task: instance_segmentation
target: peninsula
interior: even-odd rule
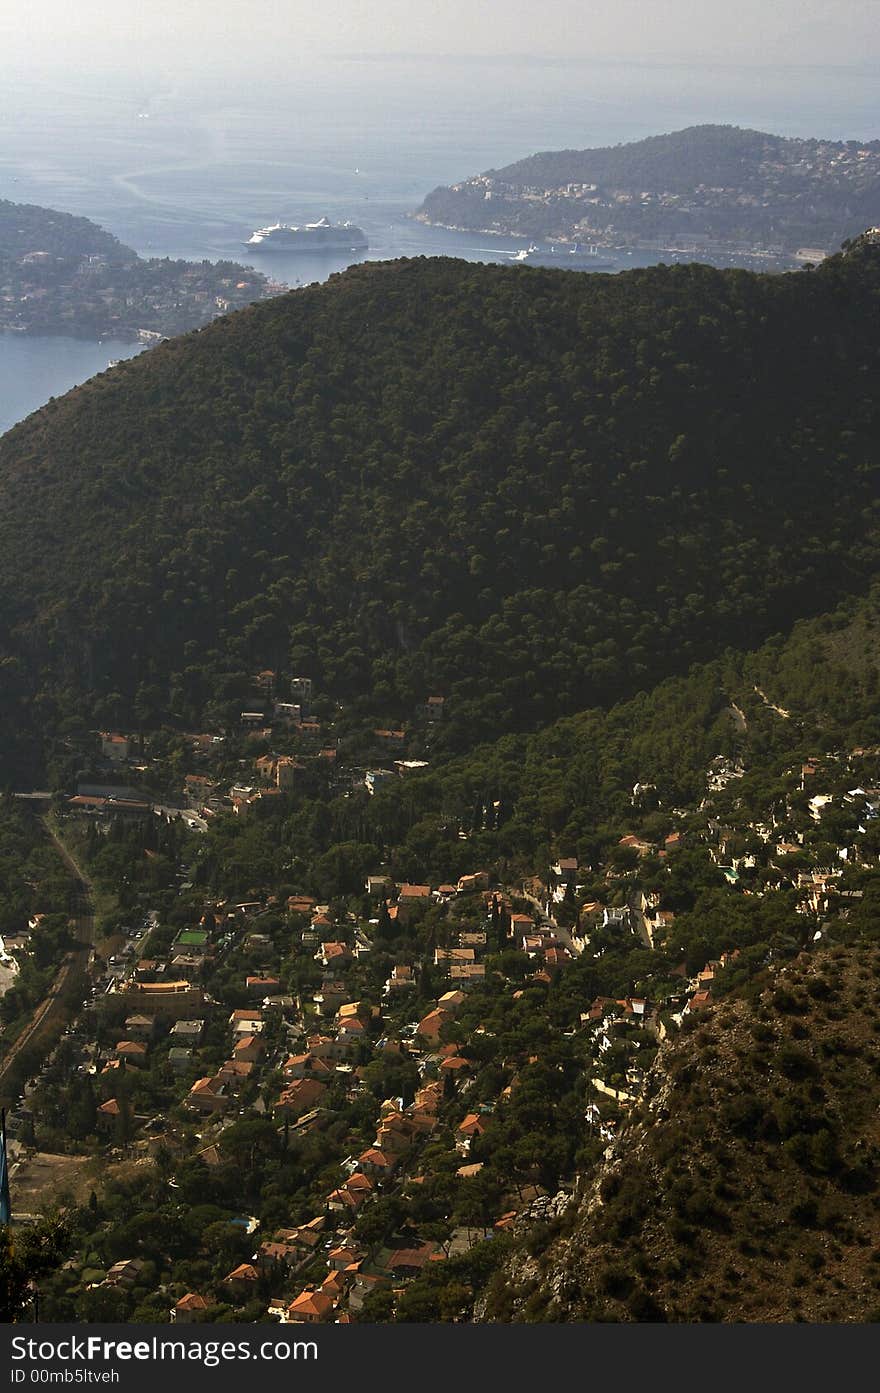
[[[675,252],[701,258],[725,257],[778,269],[820,259],[865,227],[880,221],[880,142],[795,139],[725,125],[703,125],[608,148],[544,152],[432,191],[414,215],[417,220],[437,226],[563,242],[588,242],[602,247],[655,252]]]
[[[237,263],[143,258],[89,219],[42,207],[0,200],[0,332],[95,338],[110,336],[121,340],[150,342],[198,328],[224,313],[275,293],[280,289],[263,274]]]

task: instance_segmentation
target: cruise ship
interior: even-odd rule
[[[512,255],[511,264],[585,271],[608,271],[616,269],[610,263],[599,261],[597,248],[585,249],[575,244],[572,248],[565,247],[541,249],[534,245],[521,249]]]
[[[368,249],[368,241],[362,229],[349,222],[334,225],[324,216],[319,221],[298,226],[278,223],[255,231],[243,245],[251,251],[270,252],[325,251],[363,251]]]

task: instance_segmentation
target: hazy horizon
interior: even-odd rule
[[[816,67],[869,66],[880,56],[880,3],[876,0],[838,0],[832,8],[818,0],[776,0],[770,8],[760,0],[740,0],[736,6],[715,0],[668,0],[647,7],[643,0],[616,0],[615,5],[585,6],[572,0],[548,0],[538,8],[524,0],[486,0],[477,8],[467,0],[423,0],[414,7],[406,0],[384,0],[380,11],[361,0],[327,0],[319,7],[296,0],[253,0],[245,7],[236,0],[156,0],[146,7],[137,0],[81,0],[37,0],[23,19],[20,9],[0,14],[0,37],[5,65],[27,75],[77,67],[82,71],[128,70],[132,75],[158,69],[234,69],[257,60],[265,72],[282,72],[334,58],[406,56],[522,60],[713,63]]]

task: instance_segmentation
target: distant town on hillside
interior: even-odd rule
[[[538,153],[500,169],[492,169],[430,193],[414,216],[430,225],[647,251],[674,251],[685,254],[753,256],[768,266],[780,268],[821,259],[866,227],[880,222],[880,141],[794,139],[725,125],[703,125],[614,147]]]
[[[162,258],[145,259],[90,220],[43,207],[0,200],[0,332],[114,339],[149,343],[202,326],[217,316],[282,290],[258,271],[232,262],[192,262]]]

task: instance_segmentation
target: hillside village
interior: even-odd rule
[[[87,219],[32,205],[16,204],[0,199],[0,333],[62,335],[83,338],[109,338],[151,345],[167,337],[200,327],[218,316],[284,290],[257,270],[229,261],[196,263],[166,258],[143,258]]]
[[[416,215],[420,221],[498,234],[540,236],[564,242],[581,241],[608,248],[738,257],[776,270],[821,260],[836,249],[844,233],[846,206],[874,196],[880,171],[878,142],[788,141],[730,128],[703,127],[610,150],[570,150],[537,154],[503,169],[487,171],[431,193]],[[679,157],[670,171],[654,146],[680,144]],[[700,160],[701,144],[708,151],[717,140],[717,163],[723,174],[707,172],[713,160]],[[640,147],[646,151],[641,161],[633,158]]]
[[[75,337],[108,336],[118,340],[139,341],[147,345],[203,325],[214,318],[281,290],[252,269],[228,263],[202,263],[136,258],[119,265],[98,253],[80,257],[62,257],[38,248],[16,258],[5,257],[0,246],[0,331],[24,334],[63,334]]]
[[[431,693],[400,728],[350,731],[305,678],[260,672],[233,728],[183,737],[171,762],[149,735],[101,731],[75,793],[53,799],[58,827],[105,889],[115,884],[119,909],[94,960],[89,998],[9,1121],[23,1165],[33,1147],[105,1157],[111,1179],[106,1195],[96,1186],[91,1226],[51,1287],[58,1318],[263,1319],[297,1323],[427,1317],[425,1302],[440,1300],[442,1319],[465,1315],[484,1271],[537,1223],[564,1209],[585,1176],[618,1140],[666,1041],[752,974],[857,931],[880,852],[880,746],[821,751],[749,782],[748,723],[763,719],[785,733],[796,719],[759,689],[725,712],[732,737],[705,768],[703,793],[693,805],[668,807],[654,782],[636,782],[629,797],[628,828],[617,827],[591,865],[565,853],[517,878],[468,857],[473,822],[458,823],[459,872],[447,880],[404,881],[388,864],[364,862],[365,834],[308,877],[250,856],[247,897],[211,894],[218,836],[227,862],[243,836],[251,853],[304,788],[364,817],[431,770],[431,729],[444,718],[444,698]],[[6,959],[26,962],[34,921],[4,943]],[[510,812],[489,796],[480,812],[482,823],[500,822]],[[158,799],[145,791],[171,768],[178,787]],[[373,751],[384,761],[350,763],[346,750]],[[142,908],[153,893],[165,908]]]

